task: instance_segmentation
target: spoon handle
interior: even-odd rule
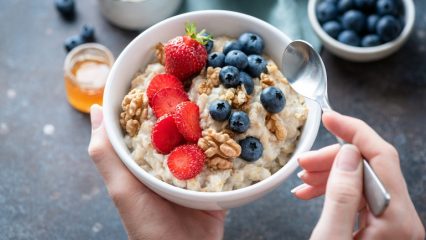
[[[367,161],[363,158],[363,173],[364,191],[364,195],[366,199],[369,206],[370,211],[376,216],[381,215],[389,204],[390,200],[390,195],[387,191],[382,183],[376,174]],[[346,144],[346,142],[337,136],[336,138],[340,145]]]

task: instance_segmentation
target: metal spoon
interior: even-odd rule
[[[304,96],[317,102],[321,107],[323,112],[332,111],[331,107],[328,100],[327,87],[327,79],[325,66],[320,56],[309,43],[301,40],[297,40],[290,43],[284,51],[282,59],[282,65],[283,73],[288,80],[295,91]],[[363,162],[364,178],[364,193],[370,210],[375,216],[379,216],[385,210],[389,203],[390,199],[390,195],[389,194],[367,161],[364,158]],[[337,137],[336,138],[340,145],[345,144],[345,141]]]

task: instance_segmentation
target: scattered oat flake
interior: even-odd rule
[[[45,135],[53,135],[55,130],[55,127],[54,126],[50,124],[46,124],[43,128],[43,131]]]
[[[0,123],[0,135],[4,135],[8,133],[9,131],[9,129],[6,123]]]
[[[15,98],[16,94],[16,91],[13,89],[9,89],[8,88],[7,93],[8,98],[12,99]]]
[[[97,222],[92,226],[92,231],[95,233],[97,233],[102,230],[103,226],[101,223]]]

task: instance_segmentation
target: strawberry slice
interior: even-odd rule
[[[181,180],[185,180],[193,178],[199,174],[202,171],[206,157],[202,149],[195,144],[186,144],[178,147],[173,150],[169,156],[167,162],[168,167],[173,175],[177,178]]]
[[[175,88],[179,89],[184,90],[182,82],[176,77],[174,75],[168,74],[157,74],[151,81],[147,89],[147,94],[150,105],[151,105],[154,95],[159,91],[165,88]]]
[[[176,105],[177,105],[182,102],[189,101],[189,99],[187,95],[183,90],[175,88],[164,88],[157,92],[154,96],[152,102],[152,106],[154,113],[158,119],[159,118],[166,114],[172,113],[175,111]]]
[[[160,118],[154,126],[151,136],[151,140],[155,149],[160,153],[165,154],[170,153],[173,149],[179,145],[184,142],[184,138],[179,132],[176,126],[172,115],[165,115]]]
[[[177,128],[186,140],[190,142],[197,142],[201,136],[200,117],[199,108],[194,102],[186,101],[188,102],[183,102],[177,105],[175,111],[173,115]]]

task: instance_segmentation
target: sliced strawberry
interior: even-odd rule
[[[175,111],[176,105],[177,105],[182,102],[189,101],[189,99],[187,95],[183,90],[175,88],[164,88],[157,92],[154,96],[152,102],[152,106],[154,113],[155,114],[157,118],[159,118],[165,114],[172,113]]]
[[[179,131],[187,141],[192,142],[197,142],[201,135],[202,130],[200,126],[200,117],[199,108],[194,102],[186,101],[188,102],[183,102],[177,105],[175,111],[173,115],[176,125]]]
[[[151,136],[151,140],[155,149],[160,153],[165,154],[170,153],[173,149],[179,145],[184,142],[184,138],[179,132],[176,126],[172,115],[165,115],[160,118],[154,126]]]
[[[169,156],[167,162],[168,167],[173,175],[177,178],[181,180],[185,180],[193,178],[199,174],[202,171],[206,157],[202,149],[195,144],[186,144],[178,147],[173,150]]]
[[[162,89],[167,88],[175,88],[179,89],[184,90],[182,82],[176,77],[174,75],[168,74],[157,74],[151,81],[147,89],[147,94],[150,105],[152,104],[152,101],[155,94]]]

